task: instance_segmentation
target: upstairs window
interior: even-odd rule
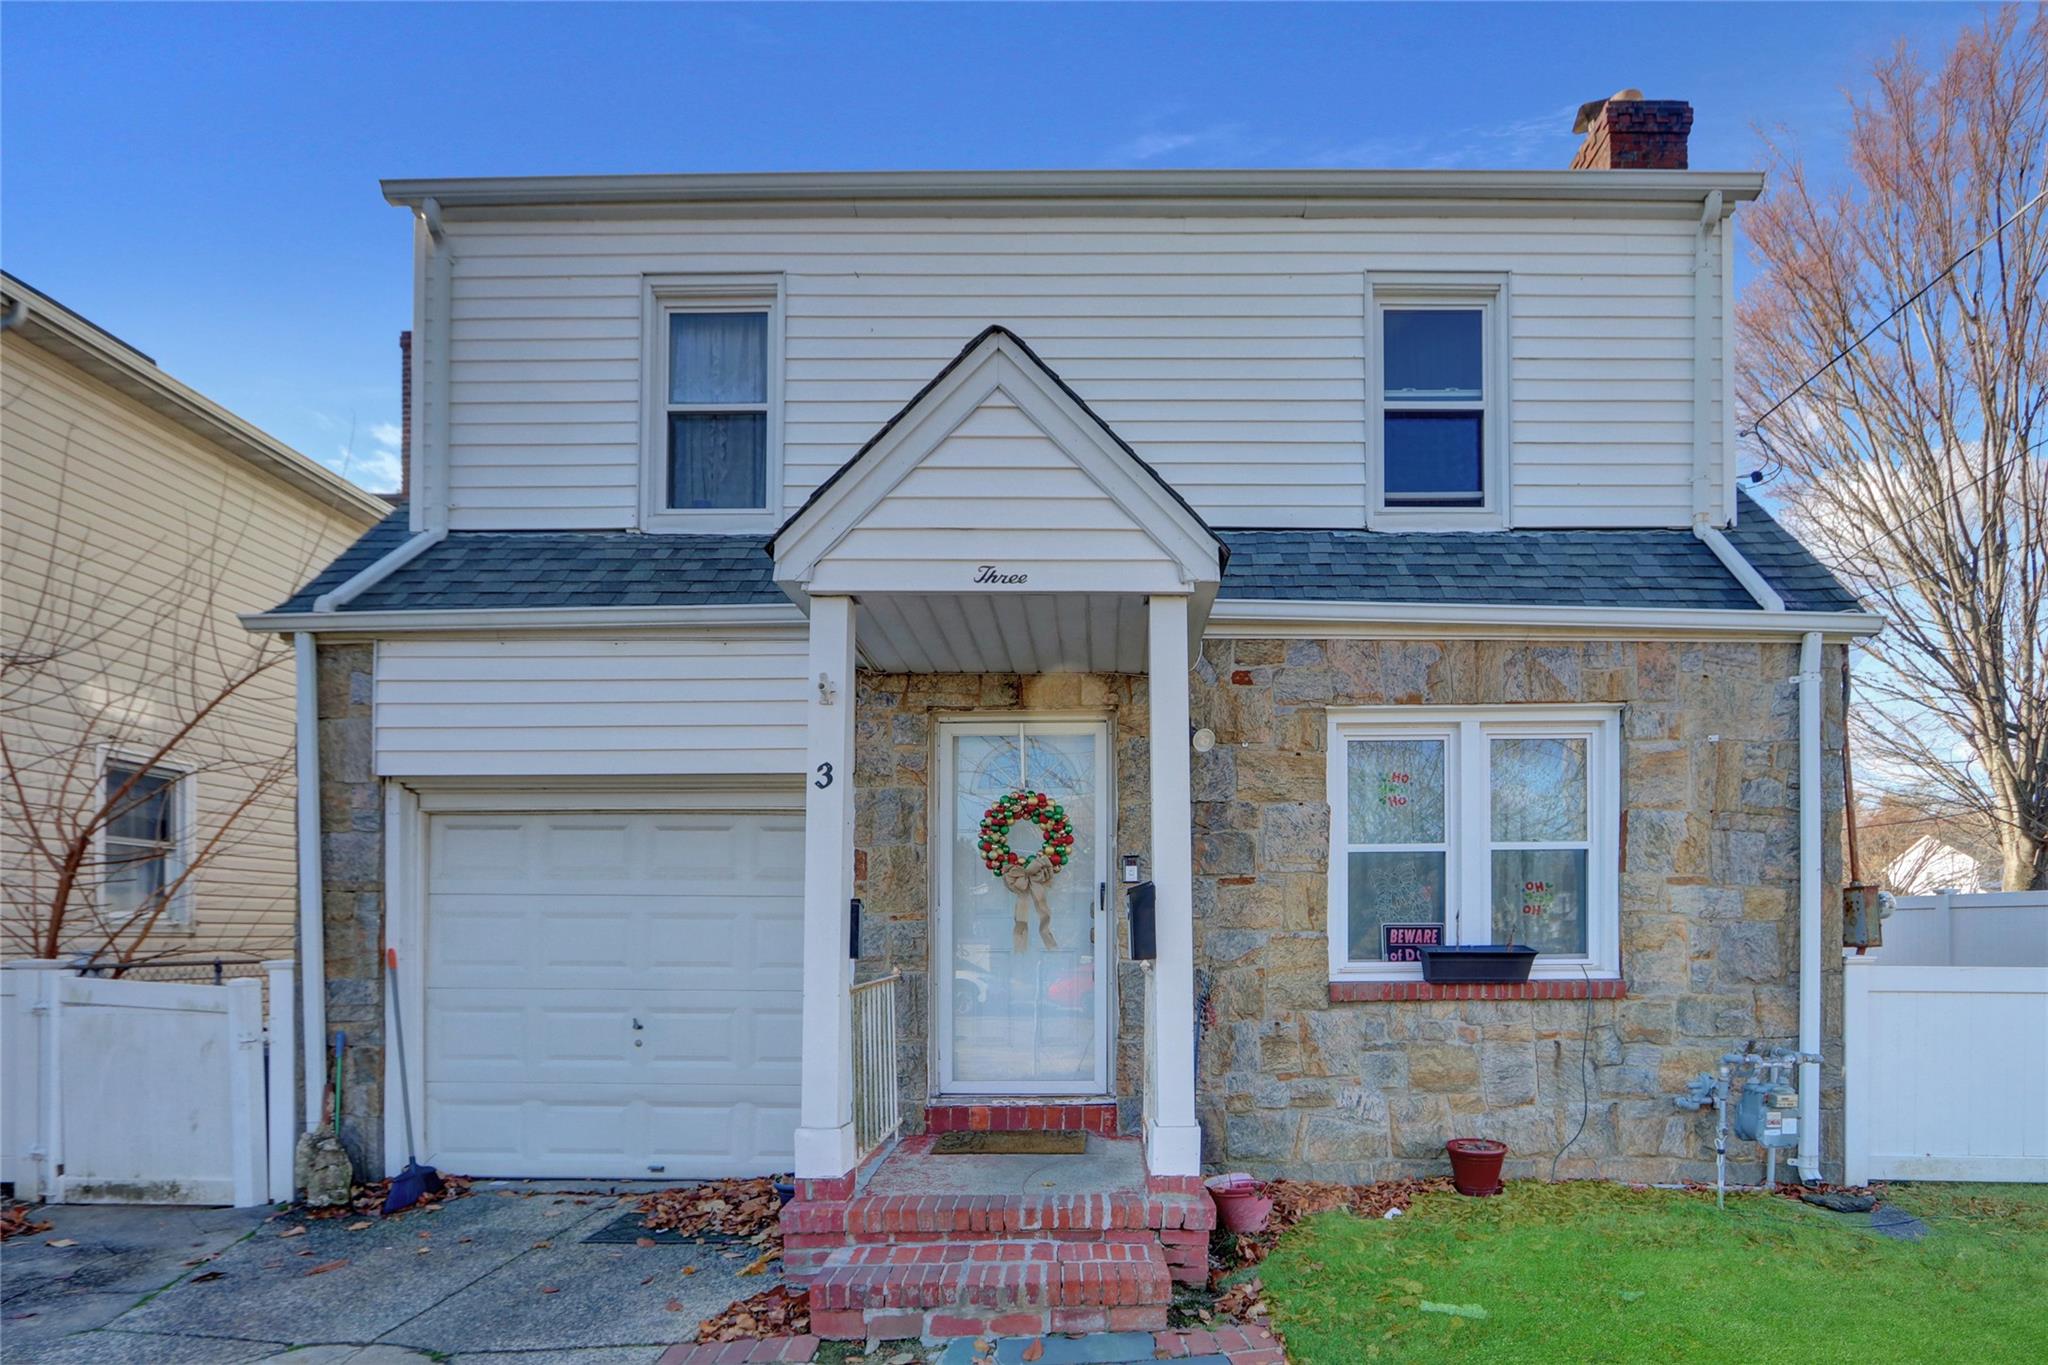
[[[109,925],[155,915],[158,926],[188,924],[190,898],[181,882],[190,859],[190,823],[184,809],[183,773],[160,767],[148,768],[111,758],[106,764],[102,788],[107,818],[101,837],[101,909]]]
[[[1371,290],[1374,394],[1373,521],[1471,529],[1504,525],[1505,477],[1502,462],[1499,323],[1504,282],[1494,279],[1404,283],[1375,277]]]
[[[1474,308],[1402,308],[1383,311],[1383,400],[1384,502],[1391,507],[1478,507],[1485,501],[1484,312]]]
[[[655,399],[649,418],[645,519],[650,528],[744,531],[765,528],[780,505],[779,470],[780,308],[774,281],[650,281],[649,318],[650,386]]]

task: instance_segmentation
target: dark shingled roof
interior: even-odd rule
[[[1325,529],[1218,531],[1231,556],[1219,593],[1224,599],[1620,607],[1757,610],[1750,595],[1688,529],[1574,530],[1444,534]],[[343,611],[764,604],[784,603],[758,536],[640,534],[621,532],[456,532],[344,607]],[[1745,494],[1738,496],[1739,521],[1728,537],[1796,611],[1857,611],[1858,603],[1809,552]],[[406,539],[406,515],[402,508],[381,522],[277,610],[309,611],[313,601]]]
[[[1265,530],[1220,532],[1233,554],[1218,595],[1223,599],[1579,606],[1738,610],[1758,609],[1755,600],[1690,530],[1632,529],[1426,534],[1353,530]],[[1800,543],[1743,493],[1732,541],[1794,610],[1854,611],[1859,604]]]
[[[343,612],[522,608],[785,604],[789,600],[772,582],[772,561],[762,553],[759,536],[596,532],[456,532],[343,606]],[[276,610],[309,611],[314,600],[408,538],[404,509],[381,522]]]

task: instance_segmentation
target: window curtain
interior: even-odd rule
[[[767,399],[766,315],[758,312],[740,313],[676,313],[671,315],[670,378],[670,402],[681,404],[764,403]]]

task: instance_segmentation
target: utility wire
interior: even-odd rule
[[[1863,555],[1875,547],[1878,542],[1893,536],[1917,520],[1939,509],[1963,493],[2006,469],[2034,452],[2048,447],[2048,439],[2021,449],[1992,468],[1965,482],[1893,525],[1881,529],[1857,549],[1837,558],[1839,562],[1846,563]],[[1901,583],[1887,583],[1882,586],[1888,590],[1895,590],[1905,585]]]
[[[1761,424],[1811,385],[1831,368],[1866,342],[1892,320],[1923,297],[1965,261],[1999,236],[2007,228],[2035,207],[2048,199],[2048,186],[2041,191],[1959,255],[1850,343],[1838,351],[1791,390],[1771,404],[1751,422],[1745,436],[1755,437]]]

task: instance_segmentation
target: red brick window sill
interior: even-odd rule
[[[1527,1001],[1621,999],[1627,995],[1625,980],[1576,978],[1488,984],[1433,984],[1417,980],[1393,981],[1332,981],[1329,988],[1330,1002]]]

